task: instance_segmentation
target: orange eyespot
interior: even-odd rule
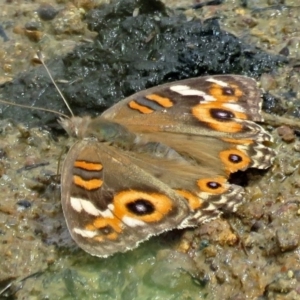
[[[224,193],[228,189],[226,185],[227,179],[223,177],[214,177],[216,178],[203,179],[199,179],[197,182],[198,187],[200,188],[201,192],[206,192],[212,194],[220,194]]]
[[[207,123],[205,124],[215,130],[228,133],[236,133],[242,131],[243,125],[237,122],[238,119],[243,119],[241,120],[247,119],[247,115],[243,113],[231,110],[223,106],[223,104],[217,103],[211,103],[203,104],[204,103],[196,105],[192,109],[192,113],[195,118],[202,122]]]
[[[91,231],[97,231],[97,235],[92,239],[99,242],[105,241],[104,240],[106,239],[111,240],[115,240],[118,238],[118,234],[122,232],[121,223],[117,218],[104,218],[100,217],[95,219],[93,223],[86,225],[85,229]]]
[[[236,102],[240,99],[239,98],[243,96],[243,92],[237,86],[233,84],[226,86],[221,86],[215,83],[214,82],[211,86],[211,87],[209,90],[209,94],[213,96],[219,100],[217,101],[229,103],[230,102]]]
[[[117,218],[121,219],[125,216],[131,217],[148,223],[151,222],[157,222],[164,218],[173,208],[172,200],[166,196],[162,194],[158,193],[148,193],[140,191],[131,190],[118,193],[114,198],[113,203],[115,208],[114,212]]]
[[[244,170],[248,168],[251,162],[251,159],[243,152],[237,149],[230,149],[222,151],[221,151],[219,155],[221,160],[225,166],[226,170],[228,173],[232,173],[236,172],[240,170]]]

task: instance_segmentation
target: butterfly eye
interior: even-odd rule
[[[222,89],[223,95],[235,95],[235,89],[231,87],[223,87]]]
[[[242,161],[242,157],[238,155],[234,154],[230,154],[229,156],[229,160],[233,163],[238,163]]]
[[[208,188],[215,190],[221,187],[221,184],[217,182],[211,181],[210,182],[206,182],[208,183],[206,184]]]
[[[114,231],[112,227],[108,225],[109,226],[106,226],[102,228],[97,229],[99,230],[99,233],[100,231],[103,235],[107,235],[106,236],[111,234],[115,232]]]
[[[151,214],[155,211],[155,209],[154,205],[150,202],[146,200],[142,199],[139,199],[127,204],[126,206],[130,212],[140,216],[144,215]]]
[[[222,120],[226,121],[227,120],[233,119],[235,116],[232,112],[227,110],[221,109],[212,108],[210,111],[210,115],[215,119]]]

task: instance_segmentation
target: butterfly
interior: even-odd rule
[[[270,147],[272,139],[265,129],[256,123],[262,121],[261,110],[262,99],[255,80],[244,76],[234,75],[216,75],[189,79],[165,84],[141,91],[121,101],[96,118],[86,117],[61,118],[59,122],[69,135],[77,137],[78,141],[70,148],[63,164],[61,178],[61,202],[67,225],[72,237],[81,248],[92,255],[102,257],[133,249],[152,236],[177,228],[193,227],[218,217],[224,209],[234,212],[243,201],[244,189],[240,186],[228,182],[230,174],[250,168],[267,169],[272,163],[276,153]]]

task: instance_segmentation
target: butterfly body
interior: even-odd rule
[[[62,173],[62,204],[68,227],[73,238],[81,248],[96,256],[105,256],[135,248],[138,244],[152,236],[171,229],[195,226],[218,216],[223,208],[234,212],[243,199],[243,188],[229,183],[228,179],[231,173],[251,167],[266,168],[270,166],[274,157],[274,151],[267,145],[271,140],[270,134],[253,121],[263,121],[260,112],[261,100],[259,91],[254,80],[246,77],[234,75],[219,75],[190,79],[158,86],[135,94],[121,101],[93,120],[89,117],[65,119],[59,121],[69,134],[80,138],[69,151],[64,163]]]

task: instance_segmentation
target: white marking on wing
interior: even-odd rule
[[[146,224],[145,222],[140,220],[129,217],[128,216],[124,216],[122,219],[122,222],[130,227],[143,226],[147,225]]]
[[[208,78],[206,81],[210,82],[215,83],[223,87],[228,87],[228,84],[226,82],[212,78]]]
[[[71,196],[70,201],[71,207],[78,212],[81,212],[82,211],[82,207],[80,201],[80,199],[72,197]]]
[[[108,206],[107,206],[110,211],[114,211],[114,205],[112,204],[108,204]]]
[[[74,228],[73,231],[77,234],[82,236],[83,237],[88,238],[92,238],[96,236],[97,234],[97,232],[95,231],[86,230],[78,228]]]
[[[171,86],[170,89],[171,90],[175,92],[184,96],[198,96],[202,97],[205,101],[216,101],[216,98],[212,96],[207,94],[204,92],[200,90],[192,89],[188,86],[184,85],[173,85],[175,86]]]
[[[245,110],[241,105],[234,103],[225,103],[224,102],[223,107],[229,108],[231,110],[239,112],[245,112]]]
[[[87,200],[79,198],[73,197],[72,198],[71,196],[70,201],[72,208],[78,212],[80,212],[83,210],[89,214],[94,216],[98,216],[100,215],[103,217],[112,218],[114,217],[112,213],[113,208],[113,204],[111,210],[109,206],[107,210],[102,211],[95,207],[95,205],[91,202]]]

